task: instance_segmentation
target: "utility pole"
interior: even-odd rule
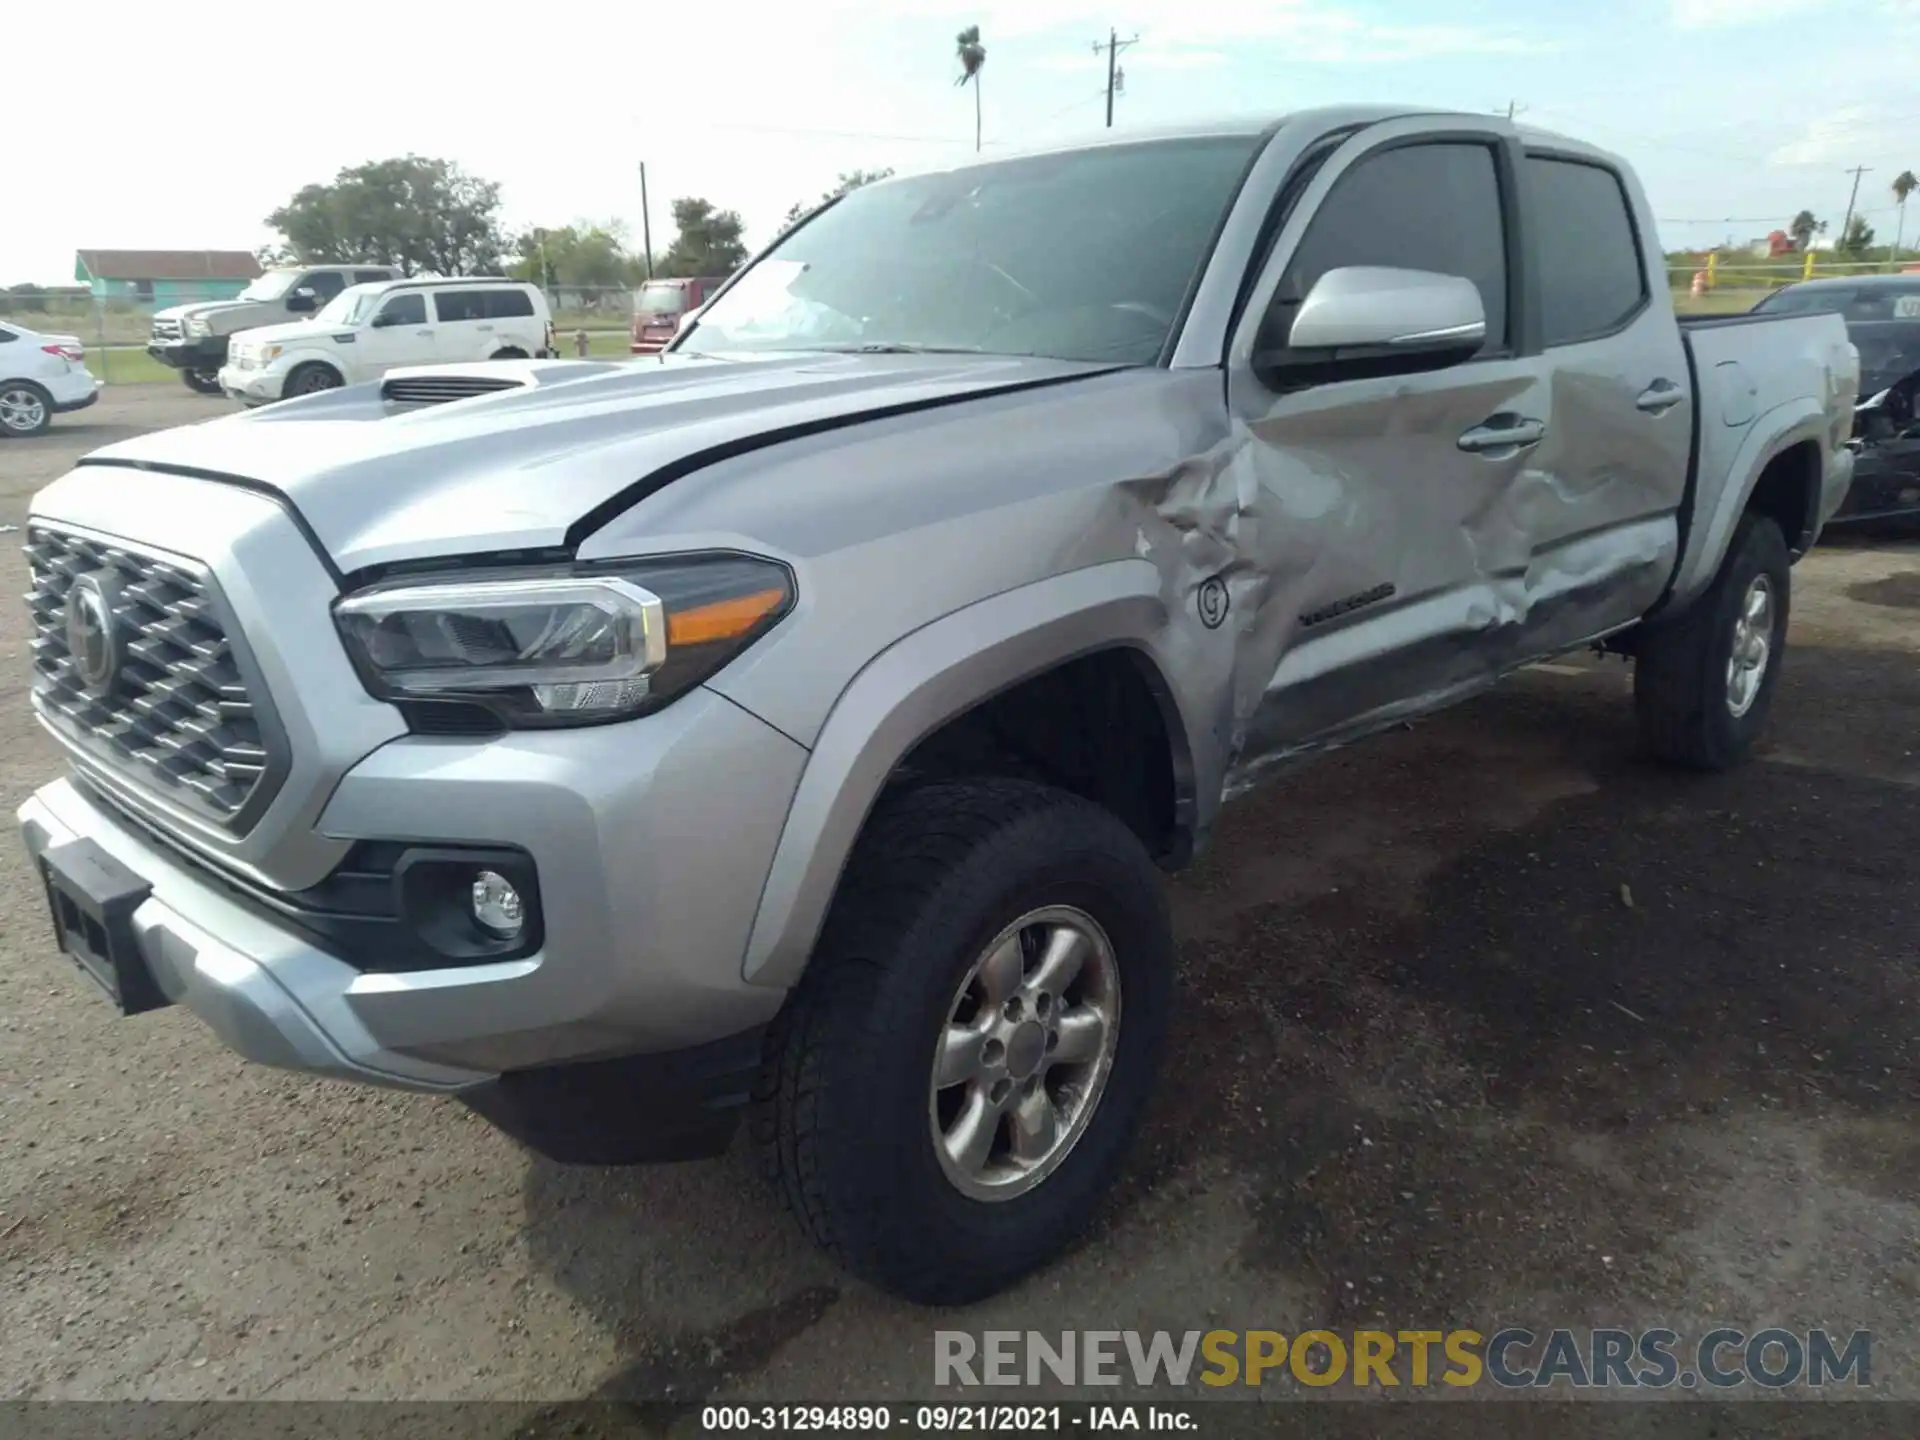
[[[1117,66],[1118,55],[1139,42],[1138,34],[1125,41],[1118,40],[1116,30],[1110,29],[1108,42],[1103,45],[1097,42],[1092,46],[1096,56],[1104,51],[1108,60],[1108,74],[1106,92],[1106,128],[1113,126],[1114,100],[1117,90],[1124,84],[1124,76]]]
[[[1836,250],[1845,247],[1855,206],[1861,177],[1865,173],[1871,173],[1870,167],[1856,166],[1850,172],[1854,179],[1841,234],[1836,243]]]
[[[639,177],[642,207],[643,244],[644,262],[646,279],[650,281],[653,277],[653,262],[651,250],[650,225],[650,212],[647,190],[646,165],[643,160],[639,165]]]

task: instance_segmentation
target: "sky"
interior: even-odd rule
[[[1101,0],[893,0],[886,4],[825,0],[718,11],[560,0],[449,22],[447,7],[403,0],[330,24],[316,11],[202,0],[188,12],[94,0],[78,9],[31,5],[10,16],[0,91],[33,164],[13,166],[0,190],[0,283],[70,283],[76,249],[251,249],[274,239],[263,218],[299,188],[361,162],[410,152],[445,158],[500,184],[507,227],[616,220],[641,233],[640,163],[645,162],[656,252],[671,240],[670,200],[694,194],[743,213],[750,245],[764,244],[794,202],[815,199],[846,169],[928,167],[966,158],[974,148],[974,95],[956,84],[955,33],[977,23],[987,50],[981,93],[987,151],[1071,138],[1104,125],[1105,60],[1093,51],[1112,26],[1139,41],[1123,53],[1117,129],[1362,100],[1517,113],[1520,121],[1594,141],[1628,157],[1648,188],[1667,250],[1763,236],[1805,207],[1839,230],[1858,165],[1861,207],[1886,242],[1899,221],[1887,186],[1900,171],[1920,164],[1920,0]]]

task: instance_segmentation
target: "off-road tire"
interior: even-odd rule
[[[855,847],[806,974],[771,1030],[750,1124],[763,1164],[807,1233],[847,1269],[891,1293],[928,1305],[966,1304],[997,1293],[1066,1250],[1091,1219],[1114,1180],[1151,1094],[1167,1030],[1174,966],[1170,921],[1159,872],[1138,838],[1110,812],[1070,794],[1022,780],[977,779],[931,783],[884,798]],[[1070,904],[1095,919],[1111,941],[1121,981],[1121,1016],[1106,1086],[1083,1134],[1043,1182],[1012,1199],[983,1202],[949,1182],[935,1151],[928,1109],[935,1046],[963,978],[996,935],[1031,910]]]
[[[528,358],[525,351],[517,347],[509,347],[501,349],[488,358],[495,361],[524,359]]]
[[[1635,678],[1635,705],[1643,742],[1655,758],[1702,771],[1725,771],[1743,762],[1763,728],[1783,663],[1790,605],[1791,566],[1786,546],[1776,521],[1750,512],[1740,518],[1723,564],[1711,585],[1682,616],[1639,637]],[[1727,702],[1727,670],[1740,613],[1753,580],[1763,574],[1772,586],[1773,606],[1770,653],[1757,697],[1743,715],[1734,715]]]
[[[186,369],[179,372],[184,385],[196,393],[206,395],[218,395],[222,393],[222,387],[217,375]]]

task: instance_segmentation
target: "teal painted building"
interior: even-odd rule
[[[159,309],[192,302],[232,298],[263,271],[254,255],[245,251],[143,251],[83,250],[76,252],[74,280],[88,286],[93,298]]]

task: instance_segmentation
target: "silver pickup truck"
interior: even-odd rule
[[[533,1148],[567,1162],[623,1163],[715,1153],[743,1118],[804,1227],[853,1271],[913,1300],[956,1304],[994,1293],[1060,1252],[1096,1209],[1157,1086],[1175,953],[1160,878],[1204,849],[1225,800],[1287,765],[1484,690],[1518,667],[1582,646],[1634,657],[1638,714],[1652,755],[1695,768],[1734,765],[1755,741],[1782,664],[1792,571],[1847,491],[1857,361],[1838,315],[1676,323],[1647,201],[1624,162],[1584,145],[1480,115],[1349,108],[1125,138],[872,184],[823,209],[734,277],[659,359],[434,367],[104,448],[31,502],[32,704],[71,765],[18,812],[65,951],[126,1012],[184,1004],[241,1054],[308,1073],[454,1095]]]

